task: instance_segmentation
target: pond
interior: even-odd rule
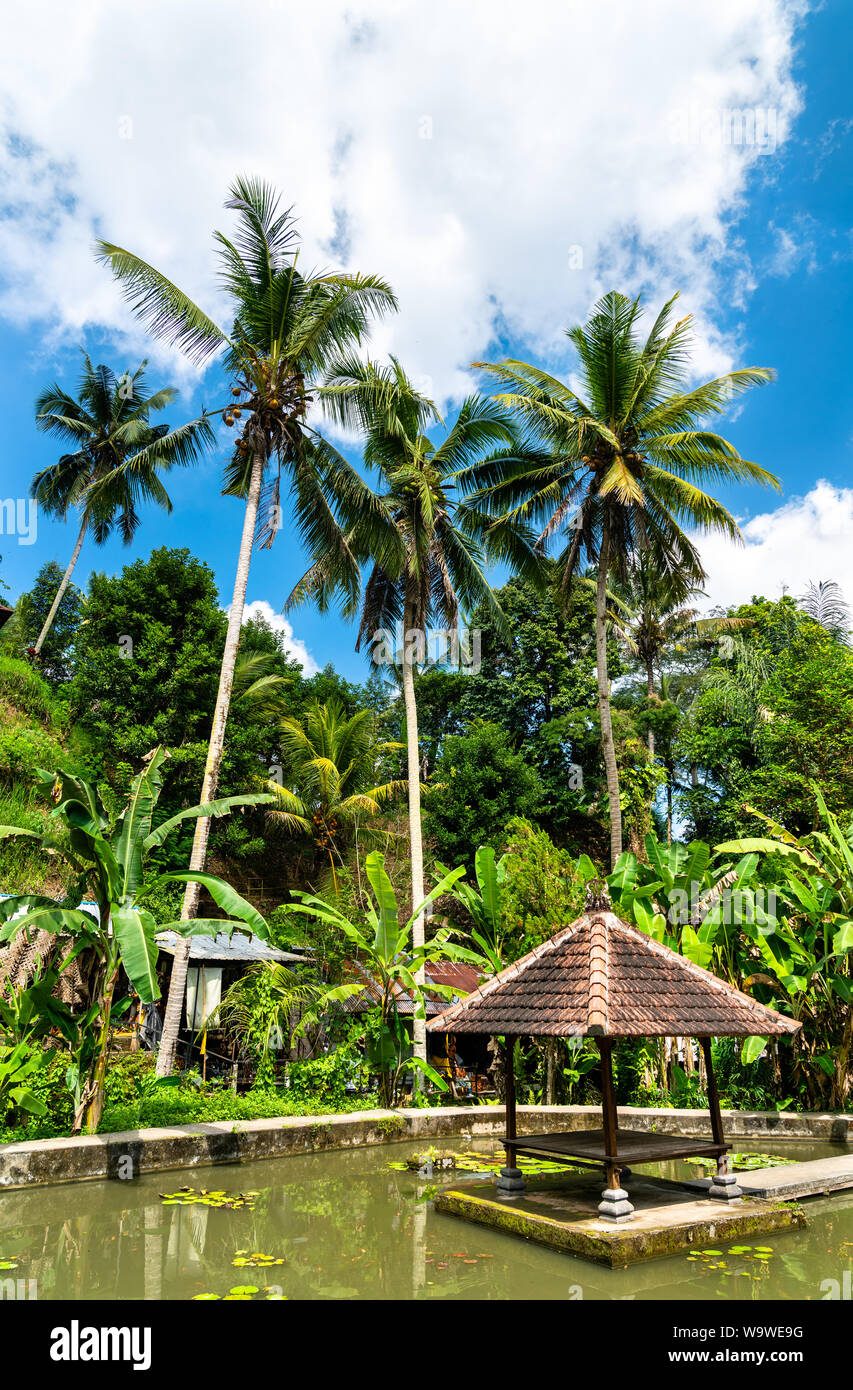
[[[807,1202],[808,1229],[755,1240],[758,1247],[715,1245],[714,1252],[691,1259],[685,1255],[613,1272],[435,1212],[430,1203],[432,1184],[401,1165],[425,1146],[395,1144],[245,1164],[175,1171],[134,1180],[72,1184],[7,1193],[0,1198],[0,1297],[48,1300],[247,1298],[328,1299],[463,1299],[818,1300],[850,1288],[853,1265],[853,1192]],[[840,1151],[830,1144],[743,1144],[741,1148],[797,1159],[820,1157]],[[447,1140],[440,1150],[477,1151],[487,1160],[503,1152],[489,1144]],[[697,1168],[673,1162],[658,1169],[666,1177],[696,1177]]]

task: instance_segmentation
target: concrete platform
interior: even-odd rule
[[[738,1184],[746,1196],[768,1199],[786,1200],[827,1194],[853,1187],[853,1154],[845,1154],[764,1169],[747,1170],[737,1174]]]
[[[805,1218],[796,1206],[753,1198],[730,1204],[693,1197],[679,1184],[633,1176],[629,1192],[636,1209],[633,1220],[620,1227],[601,1222],[597,1210],[602,1184],[599,1175],[568,1175],[528,1180],[528,1191],[515,1198],[499,1196],[494,1182],[460,1184],[440,1190],[433,1199],[436,1211],[478,1223],[614,1269],[672,1255],[691,1249],[804,1226]]]

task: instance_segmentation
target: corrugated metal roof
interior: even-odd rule
[[[299,963],[308,959],[305,955],[282,951],[269,945],[254,935],[247,935],[235,931],[231,937],[224,933],[214,936],[196,936],[191,938],[190,961],[204,960],[231,963],[267,961]],[[178,933],[168,931],[157,934],[156,939],[160,949],[173,956],[178,939]]]

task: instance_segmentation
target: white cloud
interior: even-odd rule
[[[709,603],[725,606],[749,601],[753,595],[777,600],[784,591],[800,597],[811,581],[834,580],[839,583],[848,601],[853,601],[853,550],[849,541],[853,531],[853,488],[839,488],[822,479],[805,496],[792,498],[775,509],[756,516],[740,525],[745,544],[738,547],[719,535],[696,538],[708,577],[705,587]]]
[[[720,334],[715,305],[741,302],[753,283],[744,252],[729,243],[729,221],[742,205],[751,170],[772,177],[776,153],[757,144],[736,144],[679,129],[678,113],[771,110],[780,143],[801,100],[791,76],[794,28],[806,0],[660,0],[650,7],[625,0],[531,0],[522,8],[492,1],[320,0],[302,10],[282,0],[150,0],[144,7],[107,5],[106,0],[33,0],[15,11],[15,39],[0,52],[0,118],[13,141],[4,158],[6,216],[0,223],[0,311],[19,324],[42,319],[48,343],[76,339],[85,325],[130,331],[129,350],[143,343],[107,274],[90,257],[91,238],[102,234],[164,267],[214,312],[218,309],[210,233],[229,221],[220,204],[237,171],[257,172],[273,180],[300,213],[307,265],[340,264],[384,274],[400,296],[401,314],[375,334],[376,349],[394,349],[414,375],[431,377],[440,401],[469,390],[468,362],[488,351],[497,326],[559,364],[561,327],[582,317],[602,289],[650,287],[654,299],[680,285],[701,326],[697,372],[725,370],[742,348]]]
[[[816,236],[817,225],[814,219],[803,213],[796,221],[794,226],[786,228],[771,222],[769,228],[776,238],[775,249],[766,262],[767,273],[786,278],[802,267],[811,275],[818,267]]]
[[[275,611],[270,603],[264,600],[255,600],[245,605],[243,623],[253,618],[261,618],[278,634],[283,636],[285,651],[302,665],[304,676],[309,677],[319,672],[319,665],[308,650],[304,642],[294,637],[293,626],[281,614]]]

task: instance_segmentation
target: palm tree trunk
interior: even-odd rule
[[[239,557],[227,629],[218,690],[200,799],[201,803],[213,800],[217,789],[250,566],[265,459],[261,453],[255,453],[247,497]],[[170,1076],[173,1070],[185,992],[191,940],[181,937],[176,944],[156,1071],[158,1077]],[[190,865],[190,871],[200,872],[204,870],[211,819],[202,816],[196,822]],[[191,920],[197,914],[200,886],[190,882],[186,887],[181,914],[181,921]]]
[[[412,908],[417,907],[424,899],[423,851],[420,794],[420,768],[418,726],[413,667],[407,633],[411,630],[409,622],[404,625],[402,667],[402,678],[407,738],[407,762],[412,894]],[[425,1021],[414,1018],[413,1023],[414,1056],[426,1062],[426,1042]],[[420,912],[413,922],[412,942],[416,949],[424,944],[424,915]],[[426,980],[423,962],[415,973],[416,981],[422,988]],[[410,613],[408,617],[413,627],[414,615]],[[417,1073],[414,1084],[418,1084]]]
[[[77,540],[70,561],[60,584],[56,595],[34,647],[36,655],[40,654],[43,644],[52,625],[59,607],[67,589],[80,554],[83,542],[88,526],[88,517],[84,514]]]
[[[655,694],[654,685],[654,672],[652,662],[650,658],[647,662],[647,697],[650,704]],[[647,735],[647,740],[650,758],[653,762],[655,757],[655,734],[650,726]]]
[[[602,540],[598,562],[596,593],[596,658],[599,714],[600,718],[602,752],[605,765],[609,805],[611,856],[611,868],[615,867],[616,862],[622,852],[622,822],[618,774],[612,729],[609,681],[607,665],[606,625],[607,577],[609,553],[609,538],[605,529]]]

